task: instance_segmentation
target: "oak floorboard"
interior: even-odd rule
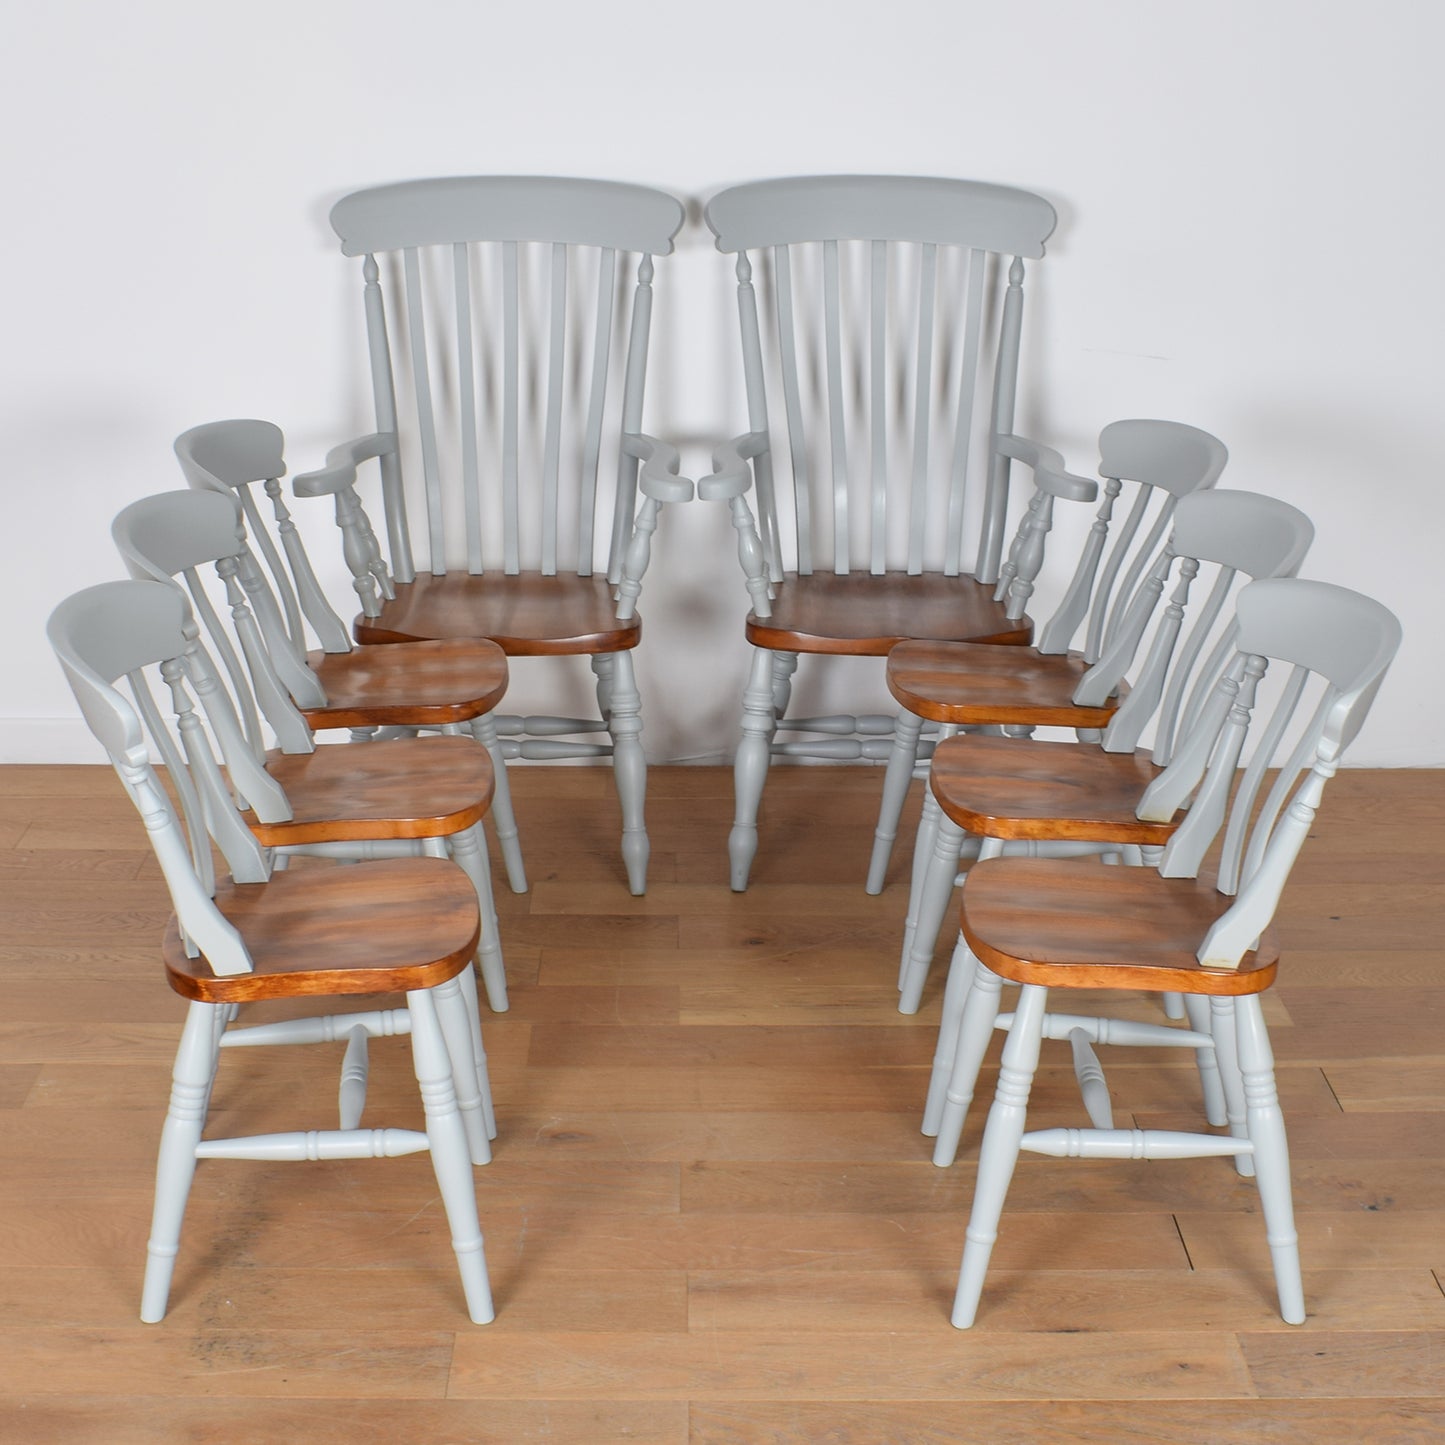
[[[937,1170],[918,1126],[950,944],[947,927],[920,1014],[896,1013],[897,955],[921,785],[914,783],[884,894],[862,893],[881,770],[777,767],[769,779],[754,887],[736,896],[726,886],[731,770],[653,768],[649,781],[650,892],[636,901],[621,882],[616,795],[609,769],[517,766],[511,778],[533,891],[513,896],[491,851],[513,1008],[482,1019],[500,1127],[492,1161],[474,1174],[499,1318],[485,1329],[467,1323],[445,1218],[427,1157],[300,1164],[206,1161],[196,1172],[167,1320],[145,1327],[136,1319],[158,1139],[184,1007],[163,983],[156,947],[170,907],[139,822],[108,767],[0,768],[0,1441],[20,1442],[473,1441],[725,1445],[932,1445],[936,1442],[1433,1441],[1445,1435],[1445,1218],[1438,1185],[1445,1165],[1445,960],[1445,772],[1344,772],[1333,781],[1281,913],[1281,981],[1265,998],[1290,1146],[1308,1317],[1298,1329],[1278,1320],[1257,1191],[1223,1159],[1126,1163],[1023,1158],[1013,1179],[977,1326],[955,1332],[947,1317],[1001,1039],[989,1051],[957,1164]],[[340,1049],[227,1050],[214,1096],[211,1133],[330,1124]],[[1101,1049],[1120,1121],[1142,1127],[1198,1127],[1199,1082],[1187,1051]],[[365,1123],[414,1127],[421,1116],[404,1039],[376,1043]],[[1065,1047],[1047,1048],[1030,1103],[1035,1126],[1081,1121]],[[1156,1000],[1082,992],[1068,1006],[1157,1021]],[[249,1022],[295,1012],[266,1005]]]

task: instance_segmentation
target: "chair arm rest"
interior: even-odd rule
[[[333,495],[356,482],[356,469],[363,461],[394,453],[398,447],[395,433],[375,433],[339,444],[328,451],[324,468],[296,475],[292,482],[292,493],[300,498]]]
[[[638,485],[644,496],[665,502],[683,502],[693,499],[694,489],[692,481],[678,475],[680,460],[677,450],[669,443],[642,433],[623,434],[621,445],[625,454],[639,459],[641,463],[638,479]]]
[[[697,495],[704,500],[730,499],[745,494],[752,480],[750,460],[767,450],[769,443],[768,434],[764,432],[749,432],[730,439],[720,444],[712,453],[714,471],[697,482]]]
[[[995,447],[1002,454],[1022,462],[1033,470],[1036,488],[1050,496],[1089,503],[1097,498],[1098,486],[1097,480],[1068,473],[1061,453],[1055,449],[1014,434],[1003,434],[995,437]]]

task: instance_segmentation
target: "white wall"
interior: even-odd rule
[[[180,429],[219,416],[268,416],[287,428],[293,471],[316,464],[331,441],[368,428],[354,266],[339,256],[324,217],[336,196],[367,183],[425,175],[502,172],[593,175],[648,182],[693,200],[737,179],[832,170],[937,173],[1016,184],[1048,195],[1062,217],[1047,260],[1032,270],[1023,423],[1091,471],[1090,439],[1118,415],[1174,416],[1217,432],[1232,451],[1225,484],[1270,491],[1305,508],[1319,528],[1308,574],[1364,585],[1403,616],[1407,643],[1353,760],[1376,765],[1445,764],[1441,674],[1425,623],[1440,605],[1442,307],[1439,65],[1445,11],[1413,0],[1116,0],[979,3],[975,0],[740,0],[712,7],[557,0],[528,6],[364,0],[135,0],[124,7],[58,0],[6,10],[0,132],[5,137],[7,296],[0,321],[7,553],[13,588],[0,712],[0,761],[98,760],[42,637],[45,615],[70,589],[119,574],[107,522],[130,499],[180,484],[168,446]],[[653,760],[720,757],[732,747],[744,662],[739,620],[745,608],[724,514],[697,505],[668,516],[644,601],[648,627],[641,668]],[[692,229],[664,274],[648,429],[683,440],[694,475],[706,462],[700,439],[741,429],[727,267]],[[833,692],[800,673],[800,700]],[[851,669],[885,701],[876,669]]]

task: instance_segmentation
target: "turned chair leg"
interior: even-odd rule
[[[184,1215],[196,1165],[196,1150],[200,1143],[219,1056],[220,1036],[229,1006],[191,1001],[174,1065],[172,1089],[158,1156],[155,1194],[140,1312],[142,1322],[155,1323],[164,1319]]]
[[[892,747],[887,764],[865,892],[874,895],[882,892],[901,817],[915,770],[923,718],[904,710],[895,721]]]
[[[899,1011],[911,1015],[918,1011],[938,940],[953,896],[965,833],[953,820],[940,813],[933,835],[934,843],[920,878],[909,954],[901,977]],[[986,839],[983,845],[983,853],[989,856],[1002,849],[997,840]]]
[[[1000,1010],[1002,980],[974,958],[960,937],[959,947],[964,952],[956,958],[956,970],[965,981],[958,1021],[950,1039],[940,1038],[939,1050],[949,1052],[947,1071],[938,1073],[939,1087],[932,1086],[925,1110],[924,1132],[937,1134],[932,1162],[939,1167],[947,1167],[954,1162],[982,1063]]]
[[[773,687],[772,653],[758,647],[754,652],[749,680],[743,696],[742,734],[734,766],[735,816],[729,839],[730,881],[733,891],[745,891],[758,844],[758,811],[771,760],[771,747],[777,724]]]
[[[609,708],[606,719],[612,740],[614,780],[622,812],[623,826],[621,846],[630,892],[638,897],[645,893],[650,846],[644,818],[647,768],[640,737],[643,726],[640,715],[641,699],[637,688],[631,653],[625,651],[610,655]],[[602,691],[602,676],[599,672],[599,697]]]
[[[479,824],[449,838],[449,852],[454,860],[467,874],[477,891],[481,915],[481,938],[478,949],[478,963],[486,989],[489,1005],[494,1012],[505,1012],[509,1007],[504,964],[501,951],[499,929],[486,846],[485,834]],[[438,856],[447,856],[445,850]]]
[[[1047,989],[1034,985],[1024,986],[1003,1055],[995,1098],[984,1133],[973,1203],[952,1317],[955,1328],[969,1328],[974,1322],[1005,1199],[1020,1150],[1032,1081],[1039,1057]]]
[[[489,713],[473,719],[470,725],[472,736],[487,750],[493,766],[494,791],[490,812],[510,888],[515,893],[526,893],[528,885],[510,788],[509,772],[499,739],[495,718]]]
[[[468,1142],[453,1084],[453,1073],[432,990],[414,990],[406,994],[412,1021],[411,1035],[414,1066],[426,1116],[426,1129],[432,1162],[448,1221],[453,1248],[457,1258],[469,1315],[474,1323],[488,1323],[495,1317],[479,1224]]]

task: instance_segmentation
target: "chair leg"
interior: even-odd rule
[[[1303,1323],[1305,1311],[1297,1235],[1294,1222],[1287,1141],[1275,1083],[1273,1057],[1258,995],[1236,999],[1235,1006],[1239,1058],[1247,1103],[1249,1136],[1255,1147],[1256,1176],[1272,1258],[1281,1314],[1286,1323]]]
[[[743,696],[742,734],[734,765],[735,817],[729,838],[730,882],[733,891],[745,891],[758,844],[757,820],[763,790],[771,760],[771,745],[777,726],[773,689],[772,654],[765,649],[754,649],[749,681]]]
[[[201,1140],[210,1093],[218,1062],[221,1017],[228,1007],[191,1001],[173,1069],[172,1089],[158,1156],[154,1203],[139,1318],[146,1323],[158,1323],[165,1315],[184,1214],[196,1166],[196,1150]]]
[[[997,1089],[984,1134],[973,1203],[952,1316],[955,1328],[970,1328],[975,1317],[1004,1202],[1020,1150],[1032,1080],[1038,1062],[1047,989],[1033,985],[1024,985],[1003,1055]]]
[[[487,751],[492,761],[494,776],[494,792],[490,812],[510,887],[514,893],[525,893],[528,888],[523,857],[510,790],[509,773],[498,735],[495,718],[489,713],[473,719],[470,728],[473,736]]]
[[[905,710],[896,719],[892,748],[887,764],[865,892],[874,895],[882,892],[900,820],[916,765],[919,740],[923,719]]]
[[[1224,1098],[1226,1119],[1231,1137],[1242,1140],[1248,1138],[1247,1106],[1237,1049],[1238,1030],[1233,999],[1214,996],[1210,1001],[1209,1030],[1214,1040],[1221,1086]],[[1243,1177],[1252,1177],[1257,1170],[1253,1155],[1247,1152],[1235,1156],[1236,1171]]]
[[[494,1313],[479,1222],[468,1144],[453,1085],[452,1070],[431,990],[414,990],[406,994],[412,1021],[411,1033],[414,1067],[424,1106],[432,1163],[442,1198],[459,1267],[469,1316],[475,1324],[491,1322]]]
[[[772,652],[772,684],[773,704],[775,716],[779,720],[785,717],[791,700],[792,679],[798,665],[798,654],[791,652]]]
[[[623,817],[622,851],[630,892],[638,896],[645,894],[650,845],[645,825],[646,762],[640,738],[643,726],[640,715],[641,699],[637,688],[631,654],[624,651],[610,655],[610,711],[605,715],[613,746],[614,779]],[[602,676],[599,672],[599,698],[602,692]]]
[[[1220,1072],[1218,1046],[1212,1048],[1204,1047],[1194,1051],[1200,1079],[1206,1119],[1211,1126],[1222,1126],[1228,1122],[1228,1111]],[[1191,1030],[1212,1035],[1210,1000],[1200,995],[1175,995],[1181,999],[1181,1017],[1187,1017]]]
[[[941,812],[934,835],[934,843],[920,882],[909,955],[901,978],[899,1011],[911,1015],[918,1011],[936,947],[953,894],[965,831]],[[998,840],[984,841],[985,850]]]
[[[472,1023],[468,1016],[468,1003],[464,998],[460,977],[472,977],[468,968],[459,978],[440,985],[431,991],[445,1043],[458,1110],[463,1123],[470,1162],[474,1165],[484,1165],[491,1161],[489,1137],[483,1111],[481,1081],[475,1060]],[[473,979],[471,1007],[475,1011],[475,985]]]
[[[509,1008],[504,965],[500,944],[499,928],[487,854],[485,835],[480,825],[475,825],[449,839],[451,856],[468,875],[477,891],[481,916],[481,939],[478,950],[478,961],[491,1009],[495,1012],[505,1012]]]
[[[614,672],[614,654],[592,654],[589,659],[590,666],[595,678],[596,697],[600,716],[605,721],[609,718],[612,710],[612,688]]]
[[[955,960],[966,990],[952,1040],[940,1037],[939,1049],[952,1051],[948,1072],[941,1075],[936,1122],[929,1119],[927,1110],[935,1108],[932,1085],[925,1116],[924,1132],[937,1134],[932,1162],[939,1167],[948,1167],[954,1162],[979,1072],[999,1014],[1002,980],[984,965],[973,958],[960,937],[960,946],[967,954]]]

